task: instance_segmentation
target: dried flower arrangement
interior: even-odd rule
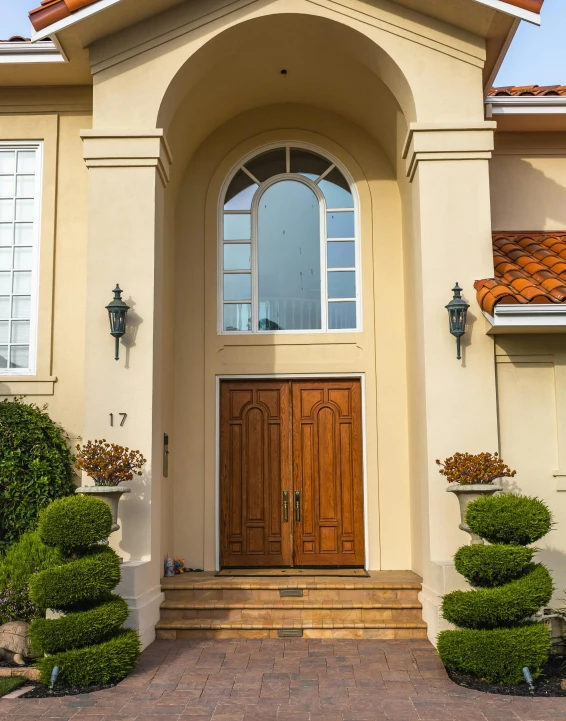
[[[483,452],[478,454],[462,453],[456,453],[443,462],[436,460],[437,465],[441,466],[440,474],[444,475],[449,483],[457,483],[462,485],[481,484],[491,484],[497,479],[505,477],[514,477],[517,471],[511,470],[496,453]]]
[[[139,451],[102,440],[87,441],[83,446],[77,445],[77,468],[86,472],[95,482],[99,486],[118,486],[122,481],[132,481],[135,475],[139,476],[143,475],[141,469],[147,461]]]

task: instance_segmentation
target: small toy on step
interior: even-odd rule
[[[184,559],[180,558],[175,558],[174,561],[174,575],[178,575],[184,572]]]
[[[171,577],[175,575],[173,560],[168,552],[165,557],[164,570],[164,577]]]

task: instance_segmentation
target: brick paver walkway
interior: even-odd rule
[[[0,719],[68,719],[90,721],[273,721],[540,721],[566,718],[566,698],[557,699],[505,697],[480,693],[459,687],[448,679],[434,649],[427,641],[273,640],[238,640],[201,640],[157,641],[144,652],[136,672],[115,689],[72,698],[39,700],[0,700]]]

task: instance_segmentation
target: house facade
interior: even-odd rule
[[[458,506],[435,462],[459,451],[497,451],[519,472],[507,487],[547,500],[558,523],[541,550],[560,591],[565,588],[566,458],[566,88],[490,88],[520,20],[538,23],[542,0],[155,0],[45,0],[31,14],[35,37],[0,43],[0,395],[45,404],[73,439],[105,439],[140,450],[149,462],[120,505],[120,528],[111,541],[124,559],[122,589],[145,645],[153,640],[163,598],[160,581],[166,552],[183,558],[187,567],[215,572],[221,568],[359,567],[371,571],[413,571],[422,577],[422,615],[433,641],[441,627],[440,598],[461,584],[450,558],[467,537],[459,528]],[[445,309],[457,281],[470,307],[459,360]],[[130,311],[116,361],[106,307],[118,282]]]

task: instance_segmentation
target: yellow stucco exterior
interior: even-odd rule
[[[493,44],[503,43],[514,21],[490,7],[465,0],[439,2],[432,12],[425,2],[271,0],[171,2],[163,13],[155,1],[146,17],[137,17],[129,2],[92,16],[57,30],[58,41],[72,59],[77,48],[87,48],[93,84],[65,85],[53,70],[39,88],[24,82],[0,96],[0,140],[44,141],[37,374],[32,377],[0,377],[0,394],[46,404],[72,438],[104,438],[141,450],[148,460],[144,476],[132,482],[132,493],[121,502],[121,529],[112,540],[125,560],[123,588],[145,643],[150,643],[159,611],[162,558],[167,551],[184,557],[187,566],[215,570],[218,563],[218,379],[225,376],[274,376],[355,375],[363,378],[367,565],[370,570],[413,570],[424,577],[422,601],[431,640],[440,629],[440,596],[460,583],[449,560],[467,537],[460,530],[456,498],[446,492],[435,461],[458,451],[501,450],[505,460],[520,471],[512,488],[544,497],[560,522],[548,539],[544,560],[557,572],[566,549],[559,473],[566,474],[563,441],[563,335],[492,336],[475,298],[474,280],[493,276],[492,230],[565,229],[566,159],[564,133],[496,132],[496,123],[485,119],[483,86],[492,69]],[[359,201],[363,330],[347,333],[222,336],[217,330],[219,200],[226,177],[243,156],[267,144],[300,143],[337,159],[353,178]],[[462,361],[457,361],[444,307],[457,279],[471,305]],[[114,360],[105,307],[118,280],[131,311],[119,363]],[[163,433],[170,436],[170,475],[162,476]],[[109,427],[109,414],[128,413],[126,425]]]

